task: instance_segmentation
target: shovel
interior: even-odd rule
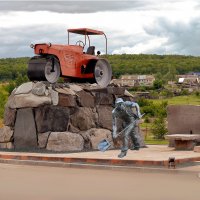
[[[110,141],[111,143],[112,139],[111,140],[103,139],[98,145],[98,150],[102,151],[103,152],[104,152],[111,146]],[[128,126],[119,133],[118,133],[116,138],[120,136],[125,130],[129,128],[131,124]]]
[[[111,146],[110,141],[111,143],[112,139],[111,140],[103,139],[98,145],[98,150],[99,150],[103,152],[104,152]],[[119,133],[118,133],[116,138],[122,134],[123,132],[129,128],[131,124],[125,128]],[[140,118],[142,118],[145,114],[146,113],[142,114]]]

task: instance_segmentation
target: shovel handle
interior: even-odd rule
[[[120,132],[119,134],[118,132],[116,139],[118,137],[126,130],[132,125],[132,123],[130,124],[121,131]]]

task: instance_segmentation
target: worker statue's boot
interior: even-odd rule
[[[129,149],[133,150],[137,150],[137,151],[141,148],[138,146],[133,146]]]
[[[123,158],[125,155],[126,157],[127,151],[121,151],[121,152],[118,156],[119,158]]]

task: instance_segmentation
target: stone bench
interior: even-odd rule
[[[170,135],[166,135],[165,138],[171,141],[174,141],[176,151],[177,150],[193,150],[195,145],[198,140],[200,140],[200,135],[194,134],[172,134]]]

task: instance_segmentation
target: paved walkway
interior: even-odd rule
[[[95,151],[91,152],[69,153],[43,153],[9,152],[0,152],[0,162],[8,163],[20,161],[27,162],[39,162],[44,164],[44,162],[49,163],[47,164],[53,163],[55,167],[55,165],[68,164],[72,164],[77,166],[82,165],[111,166],[114,167],[118,166],[129,167],[145,167],[168,168],[168,161],[169,157],[175,157],[176,165],[178,168],[185,169],[189,171],[200,171],[199,167],[200,165],[200,153],[195,152],[191,151],[175,151],[174,148],[170,148],[165,145],[149,145],[148,148],[142,148],[138,151],[133,151],[129,150],[126,157],[119,159],[118,156],[121,150],[109,150],[105,152]]]
[[[3,164],[0,163],[0,175],[1,179],[0,184],[0,199],[5,200],[68,200],[135,200],[199,200],[199,194],[200,178],[195,174],[188,174],[184,173],[178,174],[171,173],[172,169],[169,173],[153,173],[156,171],[149,173],[138,173],[137,171],[117,170],[86,169],[78,168],[68,168],[39,166],[35,166]]]

